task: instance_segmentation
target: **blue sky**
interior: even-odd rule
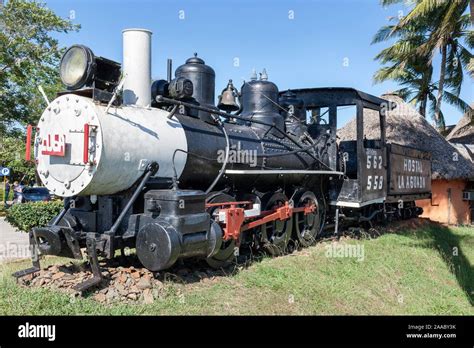
[[[121,31],[125,28],[137,27],[150,29],[153,33],[153,78],[166,78],[166,59],[171,57],[175,68],[196,52],[216,71],[216,96],[231,77],[239,89],[243,79],[248,80],[253,67],[260,71],[266,67],[270,79],[281,89],[326,86],[342,86],[353,87],[372,94],[378,95],[398,87],[390,82],[374,85],[372,81],[373,73],[381,66],[372,58],[388,44],[370,45],[372,37],[381,26],[388,24],[388,17],[408,12],[402,4],[383,8],[377,0],[263,0],[259,1],[243,0],[166,0],[162,1],[142,0],[135,1],[103,0],[47,0],[46,5],[62,17],[70,17],[82,26],[80,32],[57,35],[61,45],[66,46],[76,43],[86,44],[98,55],[122,62],[122,50]],[[474,94],[473,81],[466,77],[462,93],[464,100],[472,103]],[[462,114],[446,104],[443,109],[448,124],[456,123]],[[237,58],[240,66],[234,66]]]

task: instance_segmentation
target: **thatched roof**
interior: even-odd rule
[[[465,179],[474,178],[474,166],[472,162],[467,160],[459,151],[442,136],[438,133],[436,129],[410,105],[406,103],[398,96],[391,94],[385,94],[381,97],[390,101],[396,103],[397,107],[387,113],[386,119],[387,123],[386,131],[387,141],[393,143],[409,146],[432,153],[432,179]],[[375,139],[380,137],[378,112],[366,109],[364,112],[364,131],[368,139]],[[354,117],[351,121],[338,131],[339,140],[354,140],[356,136],[356,121]]]
[[[465,158],[473,163],[474,163],[474,144],[450,143],[463,155],[464,159]]]
[[[459,122],[449,134],[446,139],[451,142],[465,144],[474,144],[474,122],[473,124],[474,117],[474,112],[466,112]],[[474,104],[470,107],[474,109]]]

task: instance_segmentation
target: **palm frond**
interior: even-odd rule
[[[374,74],[373,79],[374,83],[380,83],[389,80],[395,80],[404,79],[406,75],[404,70],[393,66],[389,67],[384,67],[380,69]]]
[[[466,44],[469,48],[474,48],[474,30],[469,30],[464,33],[464,37]]]
[[[472,112],[472,108],[469,105],[469,104],[464,101],[459,97],[452,93],[444,89],[443,94],[443,100],[445,101],[459,110],[464,113],[469,112],[467,111]]]
[[[433,93],[429,93],[431,94],[428,94],[428,99],[430,100],[429,107],[429,114],[435,123],[437,128],[443,128],[445,124],[444,117],[444,116],[440,109],[440,111],[439,116],[440,114],[440,120],[436,120],[435,117],[435,111],[437,103],[437,99]]]
[[[424,65],[429,62],[429,57],[417,54],[416,51],[420,45],[420,41],[401,39],[388,48],[383,49],[380,53],[375,56],[375,60],[380,60],[381,63],[384,64],[388,62],[398,62],[402,65],[406,65],[408,61],[413,65],[420,63]]]
[[[392,34],[393,25],[388,25],[390,26],[384,26],[380,28],[374,36],[372,40],[371,44],[373,44],[385,41],[394,36]]]
[[[462,65],[465,67],[469,64],[474,57],[474,54],[472,53],[465,47],[461,44],[459,44],[458,47],[458,57]]]
[[[407,24],[412,23],[421,18],[425,18],[430,16],[436,11],[440,9],[440,7],[445,6],[447,2],[444,0],[423,0],[418,3],[408,15],[401,19],[396,28],[401,28]]]
[[[455,44],[449,46],[449,51],[447,57],[447,61],[445,82],[445,86],[453,89],[454,93],[458,95],[460,94],[464,76],[463,65],[459,56],[458,48],[457,44],[453,43]]]
[[[379,2],[383,5],[381,6],[387,6],[400,3],[402,3],[406,0],[382,0]]]
[[[399,89],[394,91],[393,93],[396,94],[405,101],[407,101],[412,96],[414,92],[409,88],[401,88]]]
[[[466,67],[466,68],[468,72],[471,76],[473,79],[474,77],[474,58],[471,58],[471,59],[467,66]]]

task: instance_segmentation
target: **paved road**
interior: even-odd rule
[[[0,217],[0,262],[13,259],[24,258],[29,258],[31,254],[29,248],[29,243],[28,234],[24,232],[19,232],[7,222],[6,222],[4,217]]]

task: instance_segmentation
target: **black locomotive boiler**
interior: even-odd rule
[[[151,32],[141,29],[130,29],[123,32],[124,52],[123,65],[95,55],[86,46],[74,45],[67,50],[61,61],[61,77],[67,89],[48,105],[36,127],[28,127],[28,142],[34,137],[33,152],[39,176],[46,187],[65,200],[64,209],[48,226],[33,228],[29,240],[34,248],[32,268],[15,273],[16,277],[38,271],[40,254],[58,255],[81,259],[85,248],[95,277],[77,286],[81,292],[102,280],[97,257],[114,258],[116,251],[134,247],[141,263],[152,272],[170,268],[179,258],[202,258],[212,267],[221,267],[232,262],[239,253],[262,250],[274,255],[285,252],[289,244],[307,246],[313,243],[327,226],[337,229],[339,221],[360,222],[399,217],[408,218],[422,213],[413,201],[430,197],[430,154],[385,142],[385,109],[392,107],[386,100],[348,88],[317,88],[280,91],[263,70],[259,77],[253,75],[238,91],[230,80],[215,104],[215,71],[196,55],[177,68],[173,79],[169,62],[167,79],[151,82]],[[354,141],[337,142],[338,106],[355,105],[357,112],[357,136]],[[365,109],[375,110],[380,115],[380,139],[365,139],[363,123]]]

